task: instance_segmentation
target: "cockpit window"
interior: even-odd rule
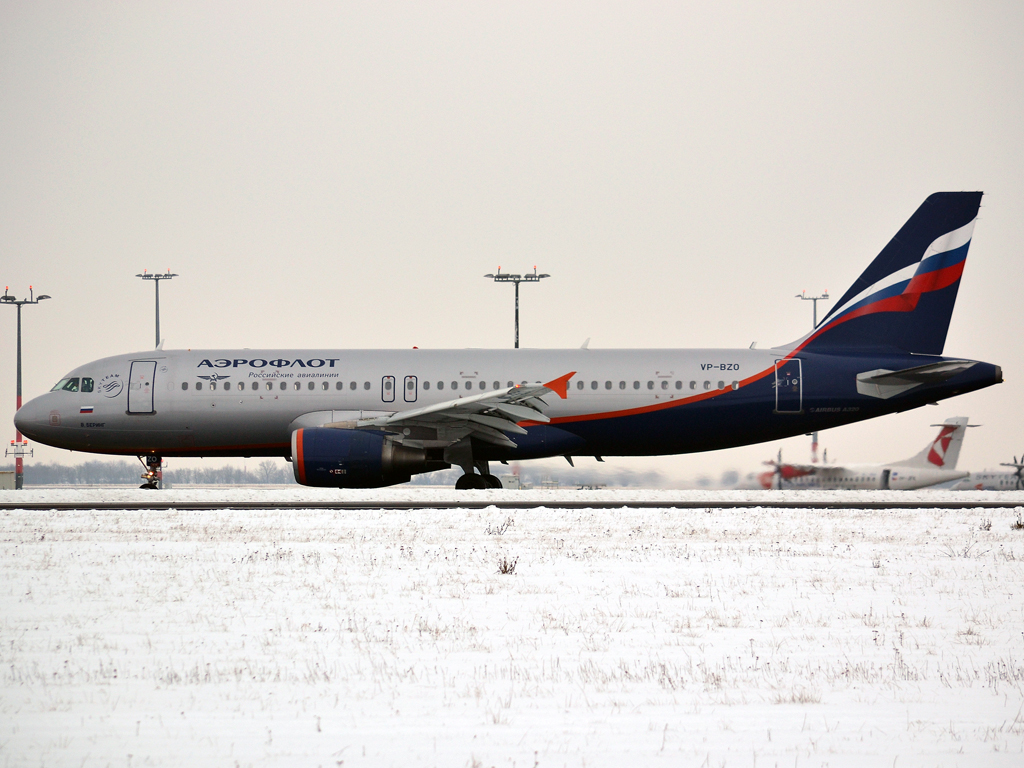
[[[77,378],[69,378],[60,380],[50,391],[59,391],[78,392],[80,379],[76,377]],[[85,380],[91,383],[92,379]],[[91,386],[89,391],[91,391]]]
[[[89,393],[93,392],[94,388],[94,380],[91,378],[83,377],[81,381],[81,391],[84,393]]]

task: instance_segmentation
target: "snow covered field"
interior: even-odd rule
[[[926,765],[1024,765],[1024,530],[1014,529],[1022,510],[814,511],[764,508],[747,510],[458,510],[337,512],[303,509],[206,511],[0,511],[0,766],[319,766]],[[25,500],[80,492],[23,492]]]

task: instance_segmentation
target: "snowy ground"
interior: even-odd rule
[[[764,508],[747,510],[464,510],[335,512],[308,510],[73,512],[0,510],[0,766],[291,765],[325,766],[920,765],[1021,765],[1024,760],[1024,531],[1013,528],[1022,510],[807,511]]]

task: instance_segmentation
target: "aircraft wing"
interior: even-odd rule
[[[810,475],[817,475],[840,474],[849,470],[848,468],[837,464],[803,464],[786,462],[782,463],[774,462],[764,462],[771,466],[775,467],[775,472],[781,475],[782,479],[789,480]]]
[[[442,447],[469,436],[488,443],[513,448],[517,445],[506,435],[528,433],[519,422],[547,423],[551,420],[542,411],[549,405],[543,397],[555,394],[563,399],[567,398],[567,382],[576,372],[570,372],[548,383],[518,385],[451,400],[415,409],[347,422],[327,423],[325,427],[381,430],[393,434],[397,442],[420,447]]]
[[[789,479],[803,476],[816,474],[822,467],[810,464],[796,464],[787,462],[778,467],[784,479]]]

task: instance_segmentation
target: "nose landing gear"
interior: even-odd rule
[[[152,455],[148,455],[143,458],[140,455],[139,459],[144,465],[146,470],[140,477],[145,481],[139,488],[154,490],[159,489],[162,478],[162,457]]]

